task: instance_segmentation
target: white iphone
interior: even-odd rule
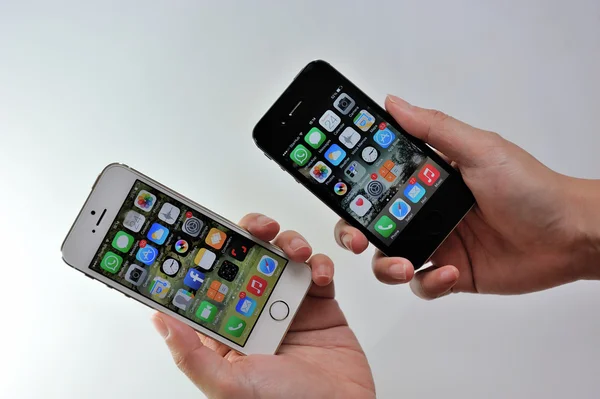
[[[74,268],[137,301],[172,316],[243,354],[272,354],[276,352],[311,283],[311,273],[307,265],[288,260],[279,248],[255,238],[235,224],[208,210],[125,165],[111,163],[99,176],[62,246],[62,255],[65,262]]]

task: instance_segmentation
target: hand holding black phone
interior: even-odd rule
[[[411,261],[416,269],[424,264],[474,204],[474,197],[464,183],[459,173],[423,142],[409,135],[379,106],[330,65],[323,61],[314,61],[307,65],[254,128],[253,137],[258,147],[350,224],[362,231],[375,246],[388,256],[401,256]]]

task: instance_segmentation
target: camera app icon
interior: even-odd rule
[[[132,264],[127,271],[125,276],[125,280],[136,286],[142,285],[145,281],[146,277],[148,273],[145,268],[135,264]]]
[[[342,93],[336,100],[334,103],[334,107],[344,115],[346,115],[351,112],[355,104],[355,102],[348,94],[344,93]]]

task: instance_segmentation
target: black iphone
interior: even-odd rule
[[[388,256],[401,256],[410,260],[416,268],[422,266],[471,208],[475,198],[462,180],[461,175],[424,143],[407,134],[389,114],[329,64],[321,60],[311,62],[300,73],[254,128],[253,137],[259,148],[350,224],[362,231],[375,246]]]

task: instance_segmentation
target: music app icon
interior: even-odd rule
[[[249,292],[256,296],[262,296],[265,291],[267,287],[267,281],[255,275],[253,276],[252,276],[246,288],[248,292]]]
[[[425,164],[425,165],[421,170],[418,176],[427,186],[431,186],[437,181],[440,176],[440,172],[434,167],[430,164]]]

